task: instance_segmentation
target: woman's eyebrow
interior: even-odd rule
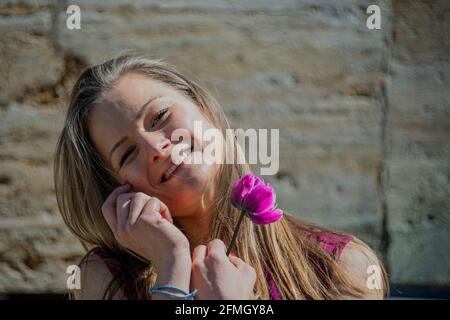
[[[136,114],[134,118],[134,120],[140,119],[143,115],[147,109],[150,104],[155,100],[160,98],[164,96],[160,95],[158,95],[148,100],[140,109]]]
[[[153,97],[146,102],[139,110],[135,115],[134,118],[134,120],[140,119],[143,115],[151,103],[155,100],[162,97],[162,95],[158,95],[158,96]],[[113,153],[126,139],[126,137],[124,136],[117,142],[114,145],[109,153],[108,158],[110,163],[112,163],[111,158],[111,157]]]

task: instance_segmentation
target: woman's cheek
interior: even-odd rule
[[[129,167],[122,170],[122,176],[121,174],[122,181],[131,185],[133,190],[135,190],[138,184],[138,180],[137,180],[139,176],[138,174],[135,174],[135,170],[130,166]]]

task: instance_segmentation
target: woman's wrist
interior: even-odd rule
[[[178,288],[187,292],[189,291],[190,284],[191,266],[191,258],[189,250],[185,251],[179,251],[174,255],[170,255],[165,257],[164,263],[157,267],[156,266],[157,278],[155,285],[155,287],[164,286],[174,286]],[[154,293],[152,296],[153,299],[173,299],[172,297],[162,294],[158,293]]]
[[[155,269],[158,274],[164,274],[169,273],[170,270],[176,268],[177,270],[182,269],[188,269],[188,273],[192,269],[190,269],[192,262],[191,256],[189,248],[182,248],[178,249],[174,249],[166,252],[162,258],[154,262]]]

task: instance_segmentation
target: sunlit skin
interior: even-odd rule
[[[205,234],[209,225],[211,216],[208,206],[214,191],[212,185],[206,186],[211,180],[215,167],[207,164],[186,164],[168,181],[161,183],[160,178],[171,166],[171,151],[176,142],[170,141],[173,130],[182,128],[188,130],[192,137],[191,144],[201,146],[201,137],[196,136],[193,129],[194,121],[202,121],[204,128],[213,127],[191,100],[165,84],[136,73],[130,73],[123,76],[112,89],[108,91],[97,102],[90,116],[90,136],[108,169],[121,184],[130,183],[134,192],[143,192],[164,202],[169,208],[172,215],[194,245],[202,241],[203,236],[199,231]],[[124,141],[111,153],[114,146],[125,136]],[[202,191],[206,187],[207,193]]]

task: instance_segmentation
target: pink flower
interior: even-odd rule
[[[283,212],[276,208],[276,195],[271,185],[266,183],[260,178],[251,174],[247,174],[236,181],[232,188],[231,195],[231,203],[237,208],[245,211],[247,215],[254,223],[259,225],[264,224],[269,224],[277,221],[282,218]]]

